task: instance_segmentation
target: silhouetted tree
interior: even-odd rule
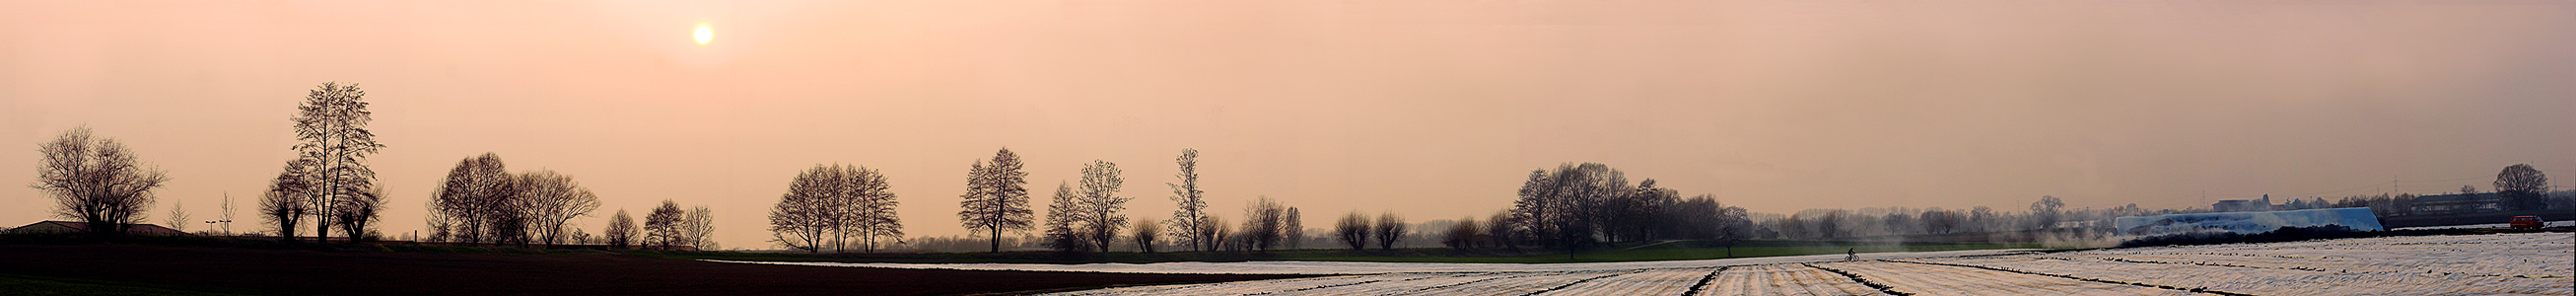
[[[1160,237],[1161,228],[1160,223],[1149,218],[1137,219],[1132,227],[1132,233],[1129,237],[1131,241],[1141,253],[1154,253]]]
[[[354,194],[347,194],[338,199],[339,203],[332,212],[334,224],[340,227],[350,241],[355,242],[374,239],[376,234],[370,225],[380,219],[379,213],[383,210],[383,192],[381,187],[370,186]]]
[[[1283,219],[1283,238],[1287,249],[1297,249],[1302,247],[1302,243],[1307,237],[1302,226],[1302,216],[1298,207],[1287,207]]]
[[[2060,220],[2064,204],[2059,198],[2045,195],[2040,199],[2031,204],[2030,208],[2033,220],[2035,223],[2034,228],[2043,229],[2054,228],[2056,223]]]
[[[174,198],[170,213],[166,218],[165,223],[172,229],[184,232],[189,224],[189,215],[185,209],[182,201]]]
[[[300,143],[292,148],[307,158],[314,159],[318,190],[314,190],[312,212],[317,216],[315,237],[327,242],[328,227],[342,222],[332,216],[351,215],[373,215],[374,211],[343,211],[340,206],[380,207],[380,199],[372,197],[375,175],[366,163],[367,157],[385,146],[377,143],[368,128],[371,116],[363,91],[355,84],[342,85],[335,82],[326,82],[310,92],[292,120]],[[363,229],[372,216],[367,216],[351,222],[353,229]],[[351,233],[353,238],[364,233]]]
[[[714,240],[712,236],[715,229],[712,225],[713,221],[711,208],[703,206],[697,206],[689,210],[683,219],[680,227],[683,240],[686,244],[700,250],[714,250],[719,248],[719,244]]]
[[[1598,237],[1610,234],[1614,230],[1604,225],[1613,220],[1606,217],[1623,214],[1627,208],[1606,201],[1623,200],[1636,189],[1627,184],[1623,173],[1602,164],[1595,163],[1573,164],[1562,164],[1555,170],[1534,170],[1520,191],[1520,199],[1515,202],[1513,222],[1519,224],[1527,236],[1571,251],[1598,242]]]
[[[876,251],[878,239],[900,239],[903,235],[901,221],[895,210],[898,203],[895,194],[889,191],[890,185],[882,174],[876,170],[858,166],[837,167],[842,171],[840,183],[842,191],[834,198],[837,218],[841,227],[837,232],[843,235],[860,237],[864,252]]]
[[[527,229],[536,232],[531,235],[538,241],[548,245],[562,244],[564,233],[570,220],[584,216],[597,209],[602,204],[595,194],[583,187],[570,176],[560,174],[551,170],[539,170],[518,175],[519,192],[514,207],[530,218],[532,226]]]
[[[2545,195],[2548,189],[2547,179],[2546,175],[2529,164],[2516,164],[2505,168],[2498,174],[2492,187],[2505,206],[2514,210],[2540,210],[2546,208]]]
[[[1484,233],[1489,245],[1496,247],[1511,249],[1516,249],[1519,239],[1515,237],[1515,230],[1520,229],[1509,210],[1495,212],[1486,220]]]
[[[1390,211],[1381,214],[1378,218],[1377,223],[1370,232],[1377,241],[1382,250],[1391,250],[1408,232],[1409,227],[1401,216]]]
[[[309,199],[312,179],[309,174],[311,161],[307,159],[297,159],[286,163],[280,174],[272,180],[271,185],[264,193],[260,203],[260,215],[266,223],[274,229],[283,241],[296,241],[296,230],[309,210],[305,201]]]
[[[1483,240],[1479,233],[1482,229],[1473,215],[1459,219],[1450,225],[1449,229],[1443,233],[1442,241],[1443,245],[1455,249],[1462,249],[1471,248]]]
[[[1132,198],[1116,196],[1123,184],[1121,173],[1115,163],[1096,160],[1083,169],[1081,196],[1082,210],[1086,212],[1083,217],[1088,219],[1084,224],[1083,232],[1093,245],[1103,252],[1109,251],[1110,244],[1114,242],[1120,229],[1127,223],[1127,218],[1122,212],[1125,208],[1124,204]]]
[[[1354,211],[1337,220],[1335,227],[1335,235],[1338,240],[1344,243],[1355,251],[1364,249],[1368,241],[1370,229],[1370,221],[1368,217],[1358,212]]]
[[[626,210],[620,209],[611,216],[603,234],[608,244],[615,248],[627,248],[631,246],[639,245],[637,241],[638,236],[638,227]]]
[[[54,216],[82,221],[88,224],[92,233],[99,235],[122,235],[130,225],[149,221],[145,216],[155,197],[151,191],[162,186],[169,178],[160,169],[143,167],[135,154],[120,142],[109,138],[93,139],[90,129],[83,127],[67,131],[57,136],[55,140],[39,145],[42,156],[37,180],[29,186],[52,196],[56,202]]]
[[[784,247],[818,253],[837,232],[837,206],[832,202],[844,191],[840,188],[845,185],[839,175],[842,171],[836,168],[819,164],[801,173],[792,181],[788,190],[769,214],[773,241]]]
[[[647,215],[643,226],[646,234],[644,240],[645,244],[667,250],[679,244],[680,234],[679,224],[683,218],[684,213],[676,203],[670,200],[665,200],[662,204]]]
[[[1085,217],[1090,211],[1085,210],[1080,199],[1069,184],[1060,183],[1059,188],[1055,193],[1046,218],[1045,245],[1058,251],[1073,252],[1090,250],[1089,241],[1082,230],[1078,228],[1080,223],[1091,220]]]
[[[1245,209],[1246,218],[1240,230],[1245,237],[1245,248],[1256,251],[1264,252],[1276,246],[1285,237],[1287,225],[1284,221],[1286,213],[1286,207],[1263,195]]]
[[[463,159],[448,173],[433,197],[432,211],[439,211],[452,222],[454,240],[470,243],[523,243],[527,241],[527,226],[532,219],[520,200],[525,192],[521,188],[521,177],[507,172],[504,162],[495,154],[486,153]]]
[[[1025,187],[1027,173],[1022,170],[1022,163],[1016,154],[1004,147],[988,162],[979,161],[971,168],[968,177],[968,189],[962,198],[959,216],[964,226],[972,234],[980,233],[988,238],[991,252],[998,252],[1005,232],[1029,230],[1032,226],[1034,212],[1030,206],[1028,193]]]
[[[1213,238],[1200,236],[1211,232],[1205,231],[1206,216],[1205,209],[1207,205],[1203,197],[1204,191],[1200,190],[1197,183],[1199,176],[1195,173],[1196,159],[1199,153],[1194,149],[1184,149],[1176,161],[1180,171],[1175,176],[1180,182],[1166,184],[1174,189],[1172,198],[1177,206],[1172,219],[1167,222],[1173,224],[1172,230],[1176,233],[1174,240],[1195,250],[1204,251],[1212,250]]]

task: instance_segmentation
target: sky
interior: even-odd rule
[[[969,165],[1006,147],[1024,157],[1036,208],[1091,160],[1115,162],[1125,171],[1129,216],[1168,219],[1175,158],[1182,149],[1199,149],[1201,183],[1217,213],[1234,219],[1257,196],[1299,207],[1313,228],[1342,213],[1394,211],[1417,221],[1485,215],[1507,208],[1529,170],[1596,161],[1689,195],[1708,194],[1757,212],[1885,206],[2020,209],[2045,194],[2077,207],[2184,208],[2224,199],[2484,190],[2505,165],[2531,163],[2567,187],[2576,176],[2576,5],[2563,1],[2006,1],[2002,2],[1606,0],[1184,1],[861,0],[857,1],[0,1],[0,145],[0,180],[34,181],[38,144],[82,125],[122,142],[171,176],[150,216],[157,223],[176,205],[206,221],[232,196],[236,231],[259,230],[254,200],[294,152],[290,118],[306,92],[325,82],[356,83],[366,91],[382,151],[370,159],[390,197],[382,229],[399,236],[421,228],[424,203],[446,171],[468,156],[497,152],[512,171],[549,170],[573,176],[606,204],[573,224],[595,233],[615,210],[640,215],[663,200],[713,209],[718,239],[728,248],[769,248],[766,215],[795,174],[818,164],[856,164],[887,173],[909,235],[965,235],[955,215]],[[50,197],[21,187],[0,190],[0,225],[49,220]],[[690,33],[703,24],[715,34],[702,45]]]

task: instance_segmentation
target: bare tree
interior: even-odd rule
[[[1337,239],[1346,244],[1354,251],[1363,250],[1368,241],[1370,228],[1370,221],[1368,217],[1355,211],[1338,220],[1335,227],[1335,234]]]
[[[1484,225],[1486,229],[1483,232],[1489,246],[1516,249],[1518,240],[1514,236],[1514,230],[1519,229],[1510,211],[1506,210],[1496,212],[1489,217]]]
[[[844,227],[838,231],[846,236],[856,236],[860,238],[866,252],[874,252],[878,247],[878,239],[899,240],[903,235],[901,222],[895,211],[897,204],[896,195],[889,190],[890,186],[883,175],[876,170],[858,166],[837,167],[843,172],[836,175],[843,176],[840,195],[835,197],[837,218],[843,222],[835,223]]]
[[[818,253],[826,242],[836,233],[836,209],[830,202],[837,196],[842,184],[837,176],[839,170],[819,164],[797,176],[791,183],[788,192],[784,194],[769,215],[773,237],[772,241],[784,247]]]
[[[647,215],[644,224],[646,234],[644,242],[648,245],[664,250],[670,250],[679,243],[680,234],[678,226],[684,214],[680,207],[675,202],[666,199],[662,204]]]
[[[1200,251],[1212,250],[1213,238],[1200,236],[1207,226],[1205,209],[1207,205],[1203,197],[1204,191],[1198,188],[1198,176],[1195,172],[1198,153],[1195,149],[1184,149],[1176,161],[1180,171],[1175,175],[1180,182],[1176,184],[1168,183],[1175,195],[1170,198],[1178,204],[1173,218],[1167,222],[1173,225],[1172,231],[1176,233],[1174,239],[1180,243]]]
[[[1115,240],[1119,231],[1127,222],[1127,218],[1122,212],[1125,208],[1124,204],[1132,198],[1116,196],[1123,184],[1120,170],[1114,163],[1096,160],[1083,169],[1081,205],[1087,219],[1082,230],[1091,244],[1103,252],[1109,251],[1109,247]]]
[[[582,186],[570,176],[561,174],[551,170],[540,170],[517,175],[518,191],[515,206],[534,222],[528,229],[535,232],[530,236],[547,245],[557,245],[564,242],[564,235],[570,220],[586,216],[602,204],[596,195]]]
[[[1378,218],[1377,223],[1370,232],[1374,236],[1382,250],[1389,250],[1400,242],[1407,233],[1409,227],[1401,216],[1390,211],[1381,214]]]
[[[719,248],[719,244],[713,240],[712,236],[715,229],[712,225],[712,211],[706,206],[697,206],[688,211],[682,222],[682,236],[688,245],[700,250],[714,250]]]
[[[347,194],[337,200],[338,204],[334,208],[332,221],[336,221],[335,225],[340,227],[343,233],[353,242],[374,239],[376,234],[370,225],[380,219],[379,214],[383,209],[382,197],[383,193],[382,188],[370,186],[354,194]]]
[[[1482,229],[1473,215],[1459,219],[1451,225],[1443,235],[1442,242],[1445,246],[1455,249],[1464,249],[1473,247],[1482,240],[1479,233]]]
[[[260,214],[267,225],[272,226],[281,240],[292,241],[297,239],[296,231],[309,210],[305,201],[309,199],[312,179],[309,173],[311,161],[307,159],[297,159],[286,163],[280,174],[272,180],[271,185],[262,197]]]
[[[2032,228],[2041,229],[2049,229],[2054,228],[2056,223],[2060,220],[2061,214],[2061,210],[2065,204],[2059,199],[2053,196],[2045,195],[2042,198],[2029,205],[2034,224]]]
[[[522,209],[521,177],[507,172],[503,162],[495,153],[484,154],[463,159],[450,171],[436,190],[430,210],[439,212],[450,222],[452,231],[451,239],[469,243],[495,243],[524,242],[529,216]]]
[[[1245,209],[1245,220],[1240,230],[1245,237],[1245,248],[1256,251],[1265,252],[1277,245],[1284,236],[1286,226],[1284,222],[1286,207],[1263,195]]]
[[[2503,202],[2505,206],[2513,210],[2540,210],[2546,207],[2545,197],[2548,187],[2546,175],[2529,164],[2516,164],[2505,168],[2497,176],[2492,188]]]
[[[1137,219],[1132,227],[1133,232],[1129,237],[1131,241],[1141,253],[1154,253],[1160,238],[1161,227],[1159,223],[1149,218]]]
[[[1297,249],[1301,247],[1302,243],[1306,238],[1304,230],[1302,226],[1302,217],[1297,207],[1287,207],[1284,214],[1283,220],[1283,239],[1286,245],[1286,249]]]
[[[314,190],[313,214],[317,215],[316,234],[317,240],[327,241],[329,227],[336,222],[331,216],[350,214],[374,215],[374,211],[341,211],[337,207],[375,200],[367,197],[374,186],[375,173],[366,164],[367,156],[378,152],[384,145],[377,143],[367,127],[371,119],[371,112],[367,110],[368,103],[362,97],[366,94],[355,84],[342,85],[335,82],[326,82],[310,92],[299,108],[299,115],[293,118],[300,143],[292,148],[307,158],[314,159],[318,190]],[[356,222],[357,228],[363,228],[366,221],[375,218],[369,215]],[[350,198],[363,199],[358,201],[343,200]]]
[[[165,218],[165,222],[172,229],[184,232],[187,228],[187,224],[191,223],[188,212],[184,209],[183,200],[177,199],[173,199],[173,203],[171,206],[170,214]]]
[[[999,151],[988,164],[980,161],[971,168],[968,178],[968,189],[961,201],[960,219],[971,234],[981,233],[989,239],[991,252],[998,252],[1004,232],[1029,230],[1032,226],[1034,212],[1029,205],[1029,196],[1025,187],[1027,173],[1022,171],[1022,164],[1017,155],[1006,148]]]
[[[56,199],[55,216],[87,222],[92,233],[99,235],[123,235],[129,225],[147,221],[144,212],[150,208],[154,198],[151,191],[160,187],[168,180],[166,173],[156,168],[143,167],[136,155],[115,139],[94,139],[90,130],[84,127],[66,131],[51,142],[40,145],[39,150],[43,156],[37,179],[30,187],[44,192]]]
[[[219,220],[209,222],[215,222],[210,224],[220,223],[220,233],[228,236],[233,234],[231,226],[234,218],[236,210],[233,200],[226,191],[219,215]],[[213,224],[209,228],[216,228]]]
[[[637,245],[638,231],[636,224],[627,211],[620,209],[611,216],[608,224],[605,228],[603,235],[608,244],[615,248],[626,248],[633,245]]]
[[[1089,242],[1079,225],[1090,220],[1085,217],[1089,212],[1085,210],[1079,197],[1068,184],[1061,183],[1055,193],[1046,218],[1045,245],[1058,251],[1073,252],[1090,250]]]

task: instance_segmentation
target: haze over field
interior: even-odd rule
[[[1168,219],[1174,158],[1184,147],[1201,150],[1199,173],[1215,213],[1232,218],[1259,195],[1304,209],[1310,227],[1349,211],[1397,211],[1418,221],[1488,214],[1507,207],[1529,171],[1568,162],[1600,162],[1689,195],[1708,193],[1757,213],[1871,206],[2017,209],[2043,194],[2064,198],[2069,207],[2183,208],[2221,199],[2484,189],[2500,167],[2523,162],[2564,177],[2576,164],[2576,5],[2563,1],[2170,3],[2166,2],[1862,3],[1679,1],[894,1],[706,2],[0,2],[0,140],[0,185],[34,180],[38,144],[79,125],[122,141],[172,176],[151,221],[180,199],[199,220],[213,217],[224,193],[240,207],[235,230],[260,228],[250,210],[296,142],[290,121],[306,91],[329,80],[363,85],[384,150],[370,161],[391,196],[381,227],[394,236],[422,228],[423,201],[457,160],[494,151],[516,172],[543,168],[574,176],[606,204],[576,225],[595,233],[611,211],[644,212],[665,199],[714,209],[718,238],[726,247],[768,247],[765,214],[798,172],[819,163],[855,163],[884,171],[911,235],[962,235],[955,215],[969,165],[1007,146],[1025,159],[1033,198],[1097,158],[1124,168],[1130,217]],[[0,190],[0,225],[46,220],[51,201],[35,189]],[[702,45],[692,34],[703,24],[714,36]]]

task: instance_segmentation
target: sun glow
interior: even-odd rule
[[[697,43],[704,44],[709,43],[712,37],[712,32],[710,27],[705,25],[697,26],[694,32],[694,38]]]

